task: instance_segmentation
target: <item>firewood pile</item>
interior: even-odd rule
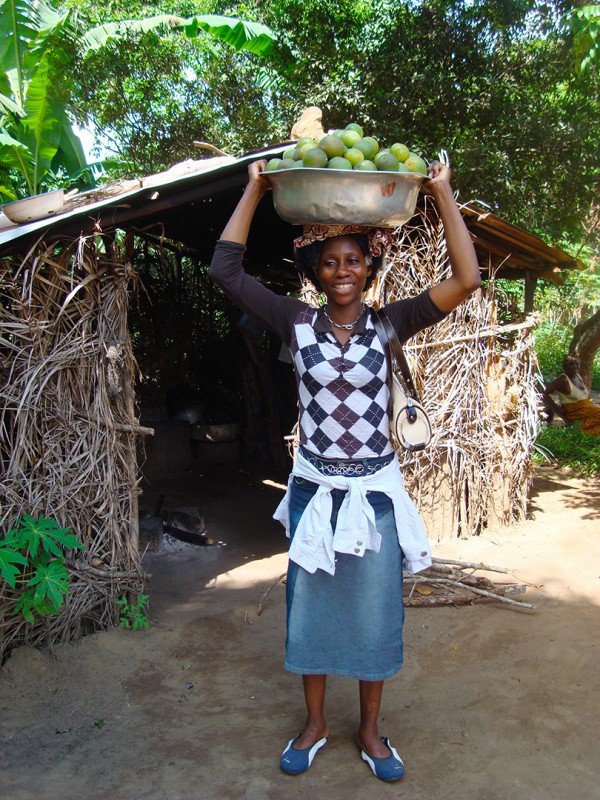
[[[482,572],[510,574],[509,569],[482,564],[435,558],[431,567],[416,574],[404,575],[404,605],[427,607],[446,605],[465,605],[485,601],[497,601],[522,608],[534,609],[533,604],[515,600],[509,595],[520,594],[526,592],[526,585],[513,582],[498,583],[483,575],[474,573]]]

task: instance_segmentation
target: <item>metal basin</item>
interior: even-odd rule
[[[62,188],[8,203],[2,206],[2,210],[7,218],[11,221],[19,224],[48,217],[63,210],[65,206],[65,200],[77,193],[79,189],[74,189],[66,193]]]
[[[272,171],[264,173],[272,188],[274,207],[281,218],[292,224],[352,224],[381,227],[400,227],[413,216],[420,188],[426,178],[422,174],[381,171],[375,172],[309,168],[303,167]]]

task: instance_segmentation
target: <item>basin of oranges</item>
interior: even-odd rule
[[[365,136],[360,125],[351,123],[344,128],[322,136],[318,139],[302,138],[285,150],[281,157],[272,158],[268,161],[265,172],[273,191],[274,208],[283,219],[293,224],[356,224],[383,227],[398,227],[410,219],[414,213],[420,187],[427,176],[427,165],[424,159],[399,142],[383,148],[375,137]]]

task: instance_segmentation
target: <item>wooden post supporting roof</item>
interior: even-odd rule
[[[524,284],[525,284],[524,299],[524,311],[527,315],[532,312],[534,308],[534,296],[537,283],[537,278],[530,270],[526,270]]]

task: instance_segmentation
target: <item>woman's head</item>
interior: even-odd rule
[[[566,355],[563,360],[563,371],[568,375],[574,375],[578,373],[580,368],[580,359],[576,356],[570,355]]]
[[[384,259],[384,255],[371,256],[368,235],[360,233],[347,234],[314,241],[304,246],[294,248],[295,261],[297,269],[305,274],[318,289],[323,290],[319,276],[320,267],[324,265],[325,261],[343,240],[353,240],[358,247],[358,251],[362,257],[368,273],[362,291],[366,291],[370,287],[377,272],[381,267]]]

